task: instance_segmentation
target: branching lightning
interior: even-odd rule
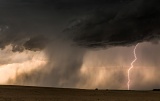
[[[137,58],[136,53],[137,46],[140,44],[138,43],[135,47],[133,52],[134,54],[135,59],[131,62],[131,65],[129,69],[128,70],[128,80],[127,87],[128,85],[128,90],[130,90],[130,80],[131,82],[130,76],[130,72],[132,68],[133,70],[134,66],[133,64],[136,62]]]

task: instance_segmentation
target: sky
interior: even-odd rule
[[[77,88],[93,89],[97,88],[104,89],[115,89],[126,90],[128,81],[127,76],[127,72],[131,65],[131,63],[134,59],[134,51],[135,45],[139,43],[136,52],[137,59],[134,64],[134,68],[130,72],[130,89],[139,90],[148,90],[160,88],[160,80],[159,82],[160,75],[159,71],[160,59],[159,55],[160,47],[159,41],[160,37],[160,13],[159,0],[83,0],[18,0],[0,0],[0,68],[0,84],[13,85],[45,86],[50,87]]]

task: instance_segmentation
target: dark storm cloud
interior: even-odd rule
[[[1,14],[0,19],[1,32],[0,37],[0,48],[2,49],[6,46],[10,44],[13,46],[13,51],[18,51],[22,52],[25,49],[35,50],[40,50],[44,48],[48,45],[50,41],[46,41],[46,40],[50,40],[52,41],[62,39],[67,36],[67,37],[71,35],[69,35],[65,33],[62,33],[63,29],[68,28],[67,24],[68,24],[70,20],[78,18],[85,15],[92,14],[92,11],[101,8],[106,8],[106,6],[108,6],[120,3],[121,4],[119,5],[124,4],[120,2],[125,2],[128,0],[114,0],[116,1],[108,0],[57,0],[13,0],[2,0],[0,6],[3,9],[0,9]],[[34,37],[42,37],[37,40],[38,39]],[[69,38],[70,41],[73,38]],[[43,38],[44,35],[45,38]]]
[[[26,50],[36,51],[43,50],[47,59],[47,63],[42,71],[39,66],[38,70],[33,71],[29,73],[24,73],[17,75],[16,79],[12,81],[12,84],[33,84],[35,81],[37,85],[50,86],[68,86],[75,85],[78,78],[78,73],[83,61],[83,57],[86,50],[81,49],[77,49],[77,47],[72,47],[70,44],[72,40],[64,40],[65,34],[61,32],[65,29],[67,24],[68,24],[69,20],[76,16],[80,12],[75,12],[74,7],[74,4],[70,3],[64,4],[65,1],[37,0],[15,0],[13,3],[13,0],[2,0],[3,6],[1,3],[0,6],[4,9],[0,9],[1,14],[0,17],[0,28],[2,29],[0,32],[0,48],[3,49],[10,44],[12,47],[12,52],[22,52]],[[66,11],[62,7],[67,8],[62,5],[67,5],[69,4],[73,6]],[[8,64],[10,61],[6,63],[5,60],[3,64]],[[47,74],[46,71],[50,71]]]
[[[159,39],[159,35],[160,11],[159,7],[160,1],[156,0],[101,0],[13,0],[1,0],[0,7],[0,48],[3,49],[8,45],[12,45],[13,49],[11,50],[14,52],[22,52],[26,49],[27,50],[37,51],[44,49],[47,58],[48,58],[47,65],[44,65],[45,69],[36,70],[29,73],[23,73],[17,76],[16,80],[12,83],[19,84],[29,84],[33,82],[39,83],[36,85],[49,86],[74,87],[81,81],[83,81],[79,74],[83,64],[83,59],[87,50],[82,47],[76,47],[72,46],[73,42],[77,45],[85,46],[90,47],[100,47],[107,46],[105,47],[116,46],[126,46],[136,44],[137,42],[148,41],[157,38]],[[121,81],[124,77],[120,71],[120,75],[116,75],[115,77],[121,76],[118,81]],[[93,57],[89,60],[93,61]],[[95,81],[94,77],[93,79],[94,83]]]
[[[135,0],[123,5],[120,9],[116,9],[110,8],[109,10],[105,9],[101,9],[97,11],[96,10],[96,14],[90,15],[84,19],[81,19],[78,24],[77,24],[68,30],[73,32],[68,32],[74,34],[73,38],[75,42],[79,45],[90,47],[98,47],[107,46],[105,47],[114,46],[122,46],[126,45],[126,46],[134,44],[145,41],[150,41],[154,39],[159,39],[160,33],[160,29],[159,31],[160,25],[160,6],[159,8],[160,1],[158,0],[146,1],[148,0]]]

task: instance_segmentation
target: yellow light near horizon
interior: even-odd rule
[[[11,79],[15,79],[17,75],[21,74],[22,73],[28,73],[32,71],[33,70],[38,69],[42,69],[47,63],[47,58],[45,56],[44,52],[38,52],[40,51],[35,52],[26,50],[20,53],[18,52],[13,52],[11,51],[12,49],[11,45],[7,46],[4,50],[0,50],[0,58],[1,56],[0,63],[0,84],[7,84],[8,80]]]

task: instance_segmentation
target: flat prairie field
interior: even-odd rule
[[[0,101],[160,101],[160,91],[136,91],[110,90],[93,90],[77,89],[59,88],[40,87],[21,86],[6,86],[2,85],[1,87],[0,85]]]

